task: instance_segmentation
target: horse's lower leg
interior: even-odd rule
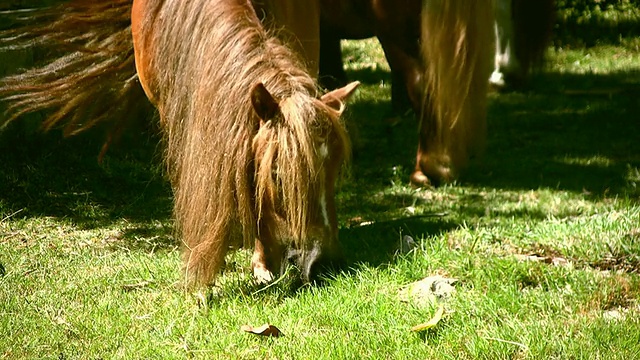
[[[329,89],[333,89],[341,87],[347,84],[347,77],[343,67],[341,46],[339,37],[335,36],[328,30],[323,31],[321,27],[320,40],[319,80],[320,84],[325,88]]]
[[[273,281],[275,274],[279,274],[282,263],[284,248],[272,234],[266,226],[262,226],[259,237],[255,239],[255,246],[251,261],[254,278],[259,283],[267,283]]]
[[[401,72],[396,70],[392,68],[392,78],[391,99],[392,111],[394,116],[402,115],[412,108],[412,105],[407,91],[408,87],[405,83],[404,76]]]
[[[255,244],[254,252],[251,260],[252,266],[253,275],[256,281],[260,283],[267,283],[273,281],[273,273],[269,269],[267,262],[267,257],[265,253],[265,247],[259,239],[256,239]]]

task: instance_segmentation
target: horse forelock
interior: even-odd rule
[[[305,241],[310,219],[319,217],[312,212],[322,211],[318,207],[319,201],[315,201],[325,189],[325,172],[327,166],[340,166],[348,156],[350,150],[348,138],[337,112],[326,105],[314,96],[301,92],[281,100],[280,105],[281,116],[262,127],[254,140],[254,146],[259,157],[256,161],[256,196],[258,207],[264,206],[268,194],[271,200],[277,197],[280,201],[279,210],[287,223],[292,239],[298,247],[305,246],[301,242]],[[327,159],[328,154],[322,152],[329,148],[335,149],[339,152],[331,154],[332,159]],[[331,141],[334,146],[327,146]]]

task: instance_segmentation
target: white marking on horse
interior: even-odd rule
[[[319,203],[323,218],[325,226],[330,228],[329,216],[328,218],[327,204],[326,193],[323,182],[323,186],[320,192],[320,198]],[[329,151],[328,147],[326,143],[322,143],[319,148],[319,155],[323,161],[329,157]]]
[[[326,143],[322,143],[319,148],[319,154],[320,156],[323,160],[327,158],[329,154],[328,147]]]
[[[325,227],[330,227],[330,226],[327,209],[326,193],[324,188],[323,188],[320,194],[320,205],[323,218],[324,222]]]
[[[520,70],[520,65],[515,57],[513,45],[514,35],[512,13],[512,0],[497,0],[494,8],[495,14],[494,31],[495,29],[495,50],[494,70],[490,77],[489,82],[492,84],[500,87],[505,86],[505,73],[512,74],[517,74]]]

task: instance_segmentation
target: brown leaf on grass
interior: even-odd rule
[[[241,330],[245,332],[257,335],[271,337],[277,337],[285,335],[277,328],[273,325],[265,324],[259,327],[253,327],[250,325],[242,325]]]

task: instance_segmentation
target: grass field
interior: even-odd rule
[[[9,127],[0,137],[0,359],[171,359],[176,358],[247,359],[640,359],[640,52],[636,38],[617,45],[602,45],[587,49],[550,49],[546,69],[534,77],[526,90],[490,96],[487,149],[482,159],[476,159],[458,183],[434,189],[416,190],[407,185],[416,145],[415,121],[409,116],[394,124],[388,121],[390,93],[388,68],[376,41],[345,42],[348,74],[363,83],[346,117],[354,143],[353,160],[338,193],[340,236],[350,261],[349,270],[332,276],[324,286],[296,287],[291,275],[266,288],[251,283],[248,251],[232,253],[217,287],[201,293],[184,292],[180,285],[179,239],[173,237],[172,196],[160,162],[161,150],[152,129],[127,136],[109,152],[102,165],[95,160],[103,140],[99,131],[64,140],[56,132],[44,135],[31,131],[37,118]],[[438,306],[402,296],[405,285],[435,274],[456,279],[455,290],[444,302],[444,317],[433,329],[412,333],[411,327],[429,321]],[[267,339],[240,331],[241,325],[275,324],[285,336]],[[397,251],[405,235],[414,238],[417,247],[405,254]]]

